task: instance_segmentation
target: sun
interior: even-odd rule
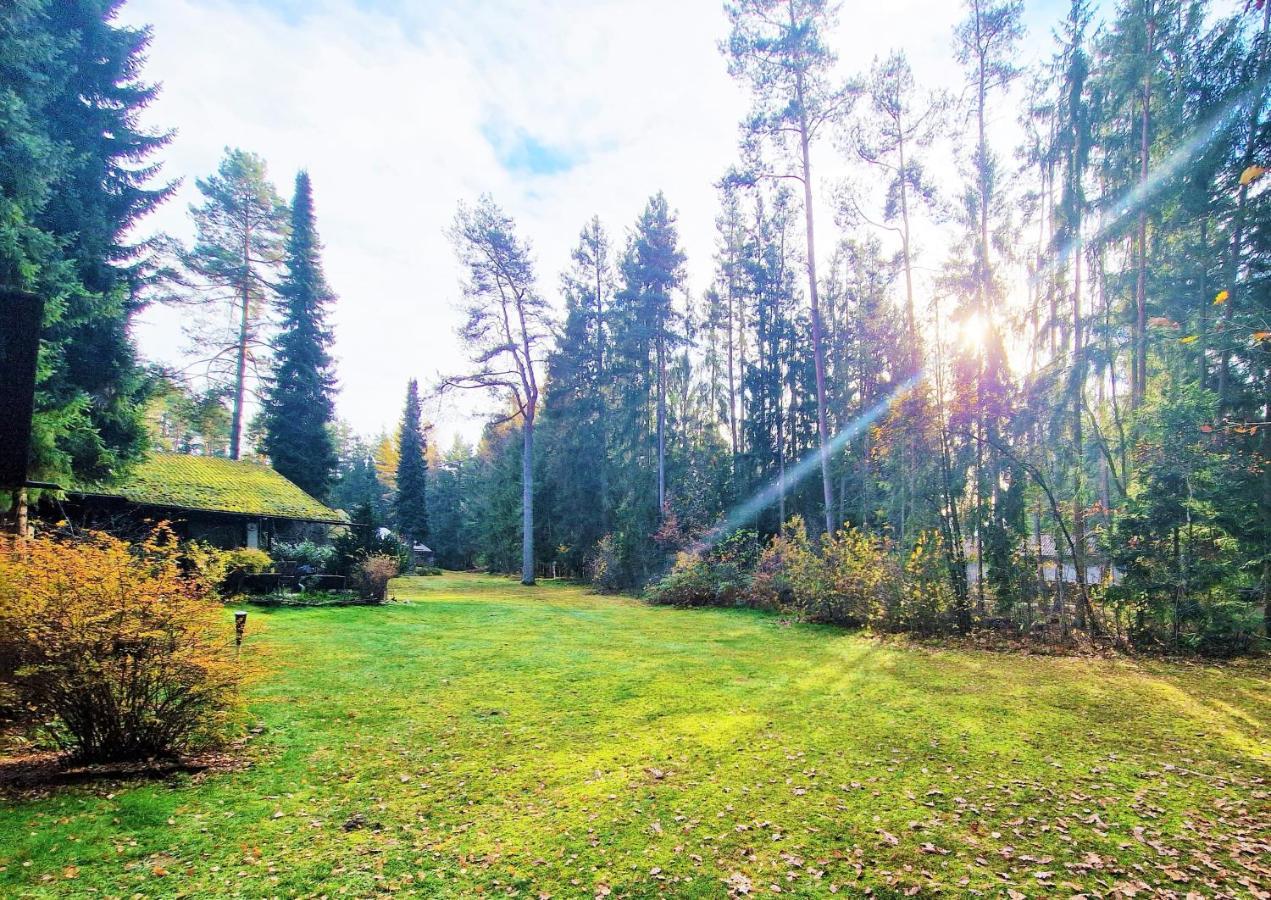
[[[976,312],[969,315],[956,325],[956,335],[959,345],[968,352],[978,353],[984,348],[989,328],[988,319],[981,312]]]

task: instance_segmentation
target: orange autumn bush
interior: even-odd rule
[[[355,582],[358,586],[363,597],[381,603],[386,599],[389,582],[399,574],[399,562],[395,556],[379,554],[370,556],[362,560],[355,569]]]
[[[6,702],[19,704],[21,712],[42,718],[56,743],[82,761],[115,761],[174,755],[216,740],[237,703],[243,670],[234,655],[232,627],[202,569],[186,565],[174,536],[162,527],[141,544],[130,544],[100,533],[79,539],[6,540],[0,547],[0,679]]]

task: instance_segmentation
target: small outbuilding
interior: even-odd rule
[[[110,484],[81,485],[69,490],[63,512],[77,524],[117,532],[132,527],[166,520],[182,538],[202,541],[226,549],[246,547],[269,550],[276,537],[296,539],[306,536],[316,526],[348,526],[347,514],[324,505],[275,470],[261,462],[159,452],[151,454]]]

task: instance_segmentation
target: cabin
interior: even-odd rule
[[[79,485],[69,489],[59,511],[60,516],[79,526],[128,535],[166,521],[182,539],[201,541],[223,549],[256,548],[268,551],[276,539],[298,540],[324,534],[330,526],[347,526],[350,520],[344,512],[328,508],[269,466],[255,461],[155,452],[131,468],[126,474],[108,484]]]

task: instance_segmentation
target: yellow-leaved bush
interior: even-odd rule
[[[18,704],[20,712],[44,722],[56,743],[82,761],[132,760],[175,755],[217,742],[238,703],[247,661],[236,657],[232,621],[200,564],[191,565],[171,533],[162,527],[141,543],[131,544],[100,533],[78,538],[7,539],[0,546],[0,677],[8,702]]]

